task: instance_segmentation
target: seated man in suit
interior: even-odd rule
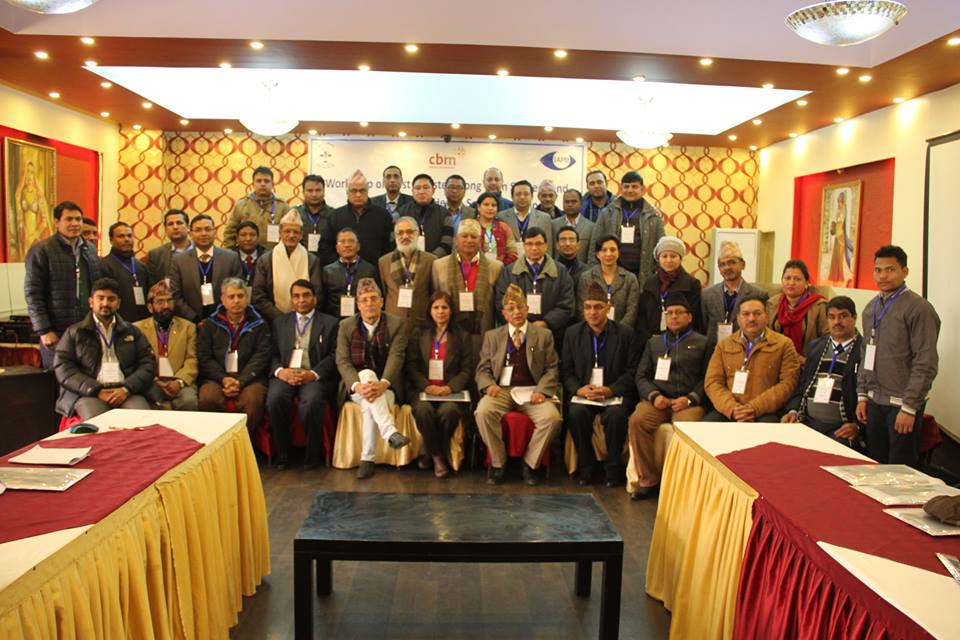
[[[405,334],[409,337],[415,327],[424,326],[427,321],[427,304],[432,291],[431,277],[432,267],[436,258],[435,254],[418,249],[419,229],[416,219],[407,216],[401,216],[394,225],[397,249],[380,258],[378,266],[385,297],[386,313],[405,319]]]
[[[228,277],[242,278],[243,270],[236,252],[225,250],[215,246],[216,232],[212,218],[205,214],[199,214],[191,220],[190,231],[194,249],[175,254],[172,262],[170,278],[171,291],[175,304],[175,314],[194,322],[204,321],[213,311],[220,297],[221,282]]]
[[[140,331],[117,314],[120,303],[120,286],[112,278],[101,278],[92,283],[89,301],[90,312],[80,321],[70,326],[57,343],[54,368],[60,391],[56,409],[63,416],[70,417],[76,414],[84,421],[114,408],[149,410],[149,405],[143,396],[152,382],[154,370],[154,359],[148,343]]]
[[[196,411],[198,407],[198,398],[195,384],[198,372],[198,364],[196,352],[196,326],[183,318],[174,315],[174,305],[167,282],[163,280],[152,287],[147,296],[147,307],[152,316],[134,324],[143,333],[156,355],[157,361],[154,383],[146,395],[152,404],[156,405],[169,400],[174,410]]]
[[[237,226],[237,244],[235,248],[244,271],[244,279],[248,287],[252,287],[254,283],[254,278],[256,271],[256,261],[269,250],[259,243],[259,228],[256,222],[249,220],[244,220]]]
[[[592,442],[594,417],[600,413],[607,449],[607,457],[604,465],[606,487],[622,484],[624,477],[622,454],[627,435],[627,421],[636,403],[637,391],[634,380],[640,356],[639,344],[631,327],[608,319],[609,305],[607,291],[599,283],[593,282],[587,287],[583,303],[584,320],[569,327],[565,333],[561,363],[561,371],[566,398],[603,403],[613,397],[623,398],[619,405],[597,406],[570,402],[566,409],[565,423],[572,437],[578,453],[579,469],[579,485],[589,485],[596,471],[597,461]]]
[[[317,257],[306,250],[300,242],[302,238],[302,221],[298,211],[288,211],[280,221],[280,242],[262,256],[257,263],[252,292],[254,308],[269,322],[273,322],[279,317],[291,311],[290,285],[296,280],[305,279],[313,283],[315,291],[319,292],[321,285],[321,266]]]
[[[179,253],[193,248],[192,242],[189,236],[189,217],[184,211],[177,209],[170,209],[163,216],[165,233],[169,242],[152,249],[147,254],[147,265],[150,277],[150,282],[154,283],[169,277],[172,264],[172,258]]]
[[[715,408],[703,417],[703,421],[714,422],[736,421],[741,422],[779,422],[781,411],[796,387],[800,369],[799,357],[790,339],[769,328],[766,305],[760,296],[746,296],[741,298],[738,314],[739,331],[719,342],[709,361],[705,378],[705,392]]]
[[[266,384],[271,354],[271,333],[268,325],[248,302],[244,283],[241,277],[228,277],[222,283],[221,303],[214,314],[209,317],[198,330],[197,349],[200,369],[199,410],[225,412],[227,399],[234,399],[238,410],[247,414],[247,429],[252,432],[258,428],[262,421],[267,390]]]
[[[848,296],[836,296],[827,303],[826,312],[830,334],[817,339],[808,345],[805,360],[798,385],[786,406],[787,412],[780,421],[787,423],[800,422],[839,441],[853,446],[860,438],[861,431],[856,418],[857,393],[856,386],[863,339],[856,328],[857,315],[855,303]]]
[[[756,295],[767,301],[767,293],[762,289],[744,280],[742,273],[746,265],[741,249],[737,243],[729,241],[722,241],[717,258],[718,268],[723,281],[702,290],[701,296],[702,318],[711,347],[719,341],[735,332],[739,328],[737,324],[738,301],[747,295]]]
[[[339,318],[349,317],[356,314],[356,286],[359,280],[365,278],[377,278],[376,267],[359,257],[360,242],[354,230],[347,228],[337,232],[335,250],[340,259],[323,267],[321,278],[322,282],[318,295],[322,291],[324,301],[323,310],[326,314]]]
[[[506,455],[501,428],[501,419],[508,412],[517,410],[525,414],[533,421],[535,429],[525,453],[523,470],[526,483],[533,486],[539,483],[538,472],[544,452],[561,426],[561,417],[551,398],[556,394],[559,378],[558,360],[552,334],[549,330],[528,322],[528,308],[525,294],[516,284],[510,284],[503,296],[503,316],[508,324],[485,333],[476,374],[477,389],[482,395],[475,413],[478,430],[489,451],[491,462],[487,479],[488,484],[502,484]],[[515,387],[535,387],[528,402],[517,405],[510,391]]]
[[[393,448],[397,449],[407,445],[411,440],[396,430],[392,408],[402,388],[402,375],[407,339],[403,331],[403,320],[382,312],[383,298],[379,288],[373,278],[363,278],[357,284],[357,303],[359,314],[341,320],[337,338],[336,365],[349,398],[360,406],[362,414],[362,446],[361,461],[356,477],[364,480],[375,473],[375,449],[377,432]]]
[[[274,347],[267,401],[267,407],[273,439],[277,453],[275,459],[277,468],[285,468],[289,461],[290,431],[294,399],[299,398],[298,413],[307,435],[307,448],[304,465],[307,469],[319,466],[322,452],[322,427],[327,398],[331,397],[336,381],[334,354],[338,320],[316,310],[315,285],[306,279],[298,279],[291,284],[289,295],[294,310],[276,319],[273,324]]]
[[[704,375],[709,355],[706,337],[692,329],[693,315],[687,297],[679,292],[668,293],[664,301],[666,329],[663,333],[650,337],[645,346],[636,375],[636,386],[641,400],[630,417],[628,434],[632,445],[634,468],[639,479],[630,496],[635,500],[651,495],[660,481],[660,470],[655,463],[654,452],[655,433],[662,423],[680,421],[699,421],[705,413],[706,395],[704,391]]]

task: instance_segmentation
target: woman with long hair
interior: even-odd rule
[[[808,267],[803,261],[794,259],[787,261],[783,269],[781,278],[782,292],[770,298],[767,307],[771,328],[791,339],[798,353],[802,358],[807,344],[829,332],[826,316],[827,298],[810,290],[810,279]]]
[[[494,258],[505,264],[511,264],[518,258],[518,251],[510,227],[504,222],[497,218],[498,208],[497,195],[491,192],[485,192],[479,196],[476,202],[477,218],[482,230],[481,241],[481,251],[485,253],[488,258]]]

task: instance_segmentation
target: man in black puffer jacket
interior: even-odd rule
[[[94,247],[82,239],[83,213],[76,203],[65,201],[55,207],[56,234],[37,243],[26,254],[24,293],[33,330],[40,336],[40,350],[44,369],[52,369],[55,349],[59,338],[69,327],[83,318],[89,310],[88,300],[91,294],[91,283],[100,278],[100,262]]]
[[[149,410],[149,405],[143,396],[153,383],[155,360],[149,343],[141,331],[117,315],[120,302],[118,283],[111,278],[101,278],[93,283],[89,303],[91,310],[84,319],[68,328],[56,345],[55,373],[61,388],[56,408],[58,413],[68,417],[76,414],[84,421],[114,408]]]

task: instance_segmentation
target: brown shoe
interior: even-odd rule
[[[371,461],[361,461],[356,474],[357,479],[367,479],[371,477],[375,474],[375,462]]]

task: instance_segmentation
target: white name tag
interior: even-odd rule
[[[417,249],[420,251],[426,251],[425,237],[423,235],[419,235],[417,241]]]
[[[474,296],[473,292],[459,292],[459,311],[472,312],[475,310],[474,305]]]
[[[409,287],[400,287],[398,294],[398,307],[408,309],[412,307],[413,297],[413,289]]]
[[[169,358],[166,356],[160,356],[158,359],[158,377],[163,378],[171,378],[175,376]]]
[[[279,242],[280,238],[280,229],[279,225],[275,224],[268,224],[267,231],[267,241],[270,242],[275,243]]]
[[[143,287],[137,286],[133,286],[133,294],[134,300],[136,305],[145,305],[145,299]]]
[[[317,233],[309,233],[307,240],[307,245],[308,251],[314,252],[318,251],[319,247],[319,243],[321,235]]]
[[[108,361],[102,363],[100,373],[97,379],[104,384],[118,384],[123,382],[123,375],[118,361]]]
[[[443,364],[443,360],[435,359],[430,359],[428,363],[428,379],[432,381],[440,381],[444,380]]]
[[[875,362],[876,350],[876,345],[872,344],[867,344],[865,348],[863,366],[864,369],[868,371],[873,371]]]
[[[615,307],[612,305],[608,308],[607,317],[610,320],[615,320]]]
[[[740,370],[735,373],[732,389],[732,393],[737,394],[741,394],[745,393],[747,382],[749,372]]]
[[[528,312],[531,314],[541,314],[541,308],[542,294],[529,294],[527,297]]]
[[[636,228],[632,226],[621,226],[621,243],[633,244],[635,240],[635,234]]]
[[[355,315],[355,297],[344,295],[340,299],[340,317],[347,317]]]
[[[302,367],[303,354],[304,350],[301,348],[296,348],[291,351],[290,361],[287,367],[293,369],[298,369]]]
[[[505,387],[510,386],[512,378],[513,366],[511,365],[506,365],[502,370],[499,382],[499,386]]]
[[[604,385],[604,367],[595,367],[591,369],[590,384],[594,386],[601,387]]]
[[[201,292],[202,304],[205,306],[214,304],[213,286],[212,283],[203,283],[201,286]]]
[[[238,351],[229,351],[226,355],[225,364],[225,368],[227,373],[238,373]]]
[[[661,332],[666,330],[666,316],[665,312],[661,312],[660,325],[660,330]]]
[[[835,381],[833,377],[827,376],[824,377],[820,377],[817,382],[814,397],[814,401],[817,403],[830,403]]]
[[[672,359],[670,358],[658,358],[655,373],[655,380],[660,381],[668,381]]]
[[[733,331],[733,327],[732,323],[718,323],[717,328],[717,337],[718,341],[726,338],[732,335]]]

